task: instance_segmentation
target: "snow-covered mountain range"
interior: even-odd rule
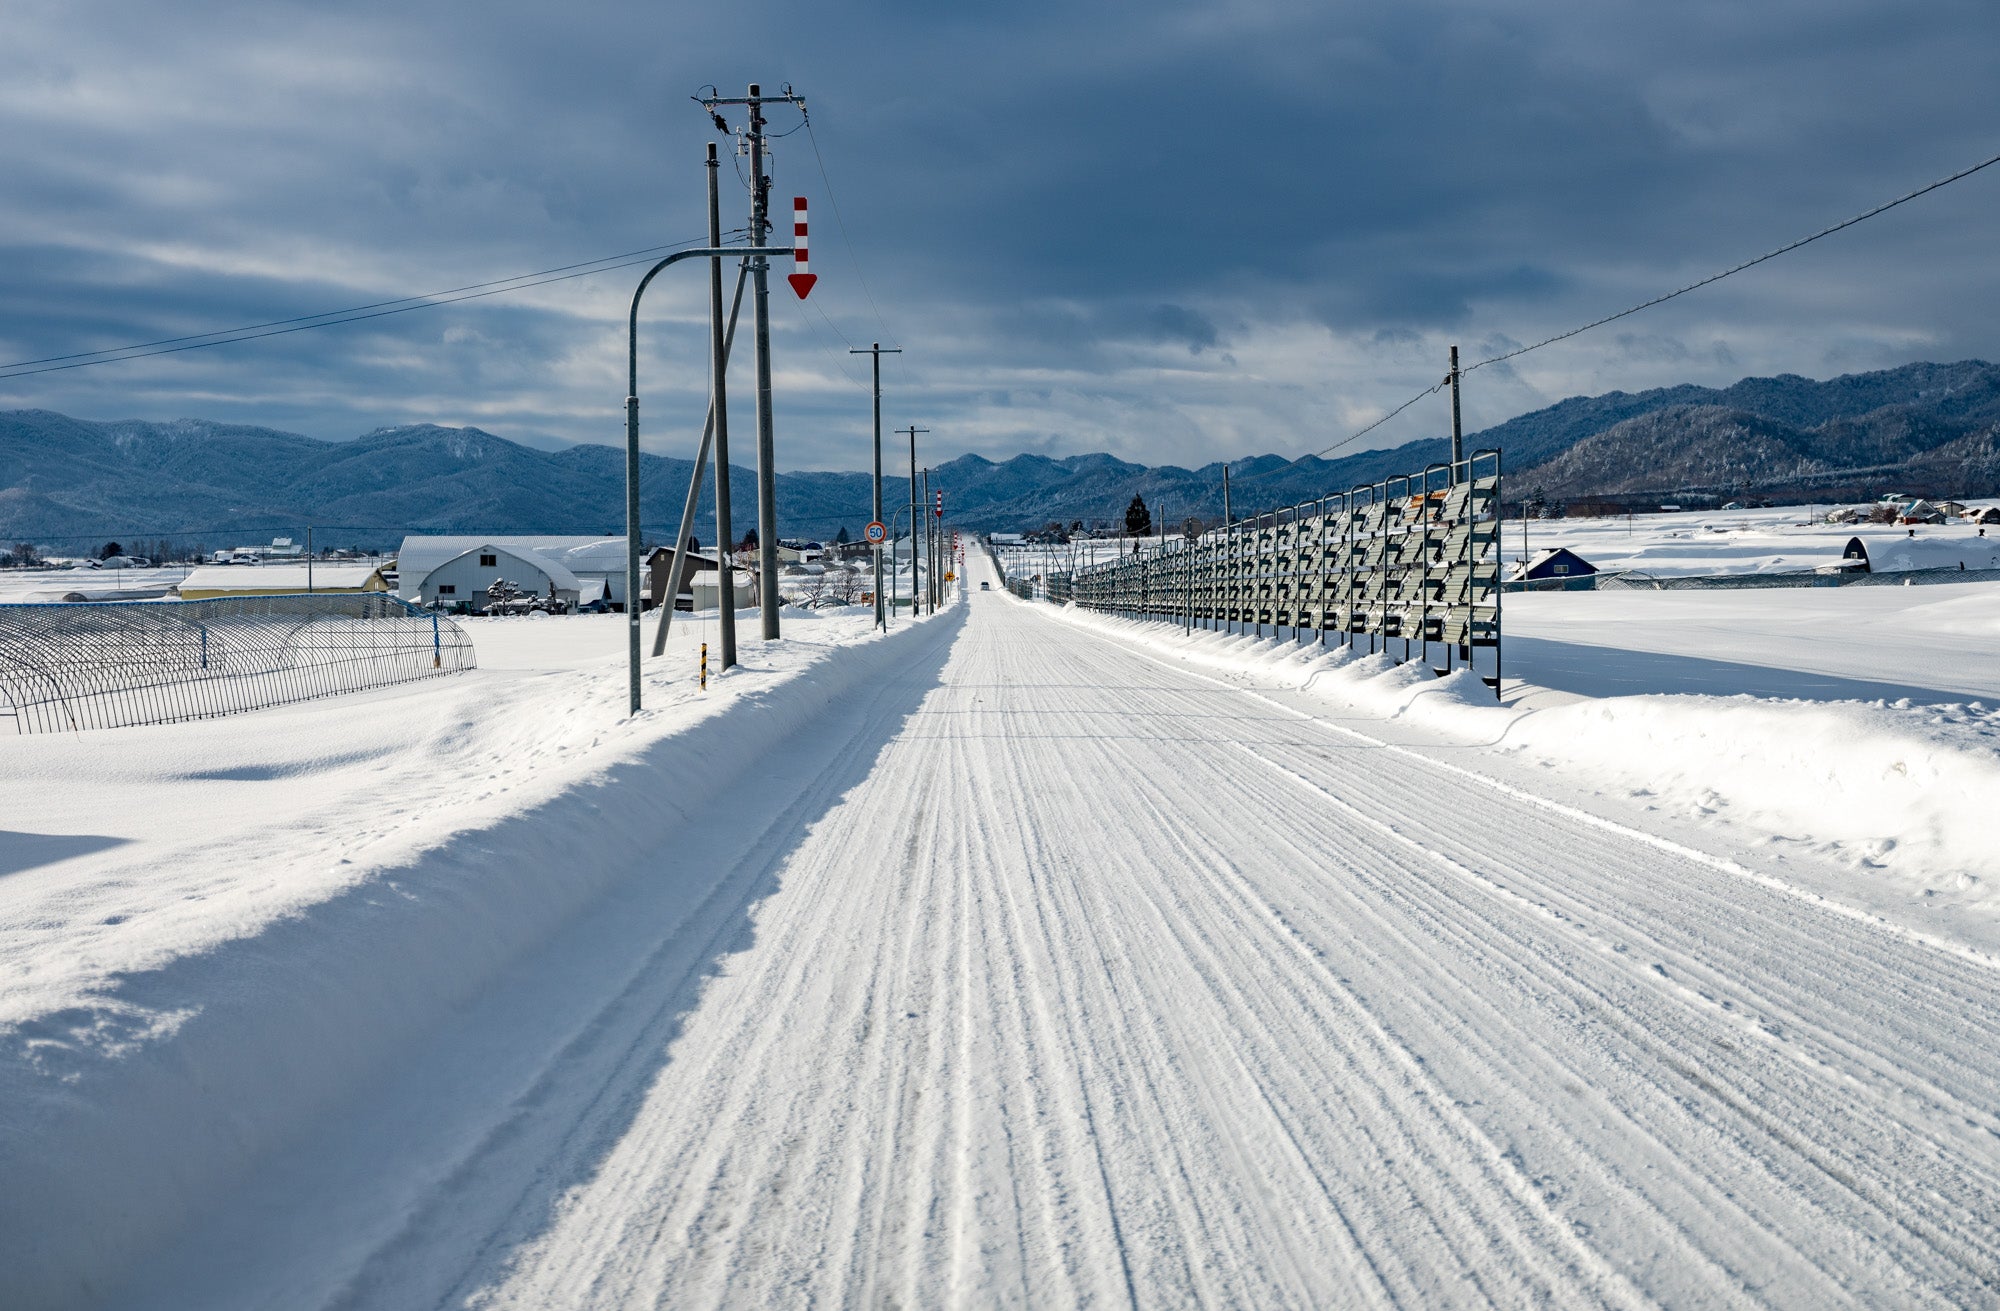
[[[404,532],[616,532],[623,524],[622,453],[596,444],[544,452],[471,428],[410,425],[333,443],[275,430],[190,420],[93,422],[44,411],[0,412],[0,537],[60,547],[66,538],[286,533],[314,523],[340,540],[388,543]],[[2000,494],[2000,367],[1966,361],[1915,365],[1818,381],[1793,375],[1746,379],[1722,390],[1690,386],[1572,398],[1467,437],[1467,448],[1498,447],[1506,453],[1510,499],[1537,494],[1547,499],[1862,495],[1879,490],[1966,496]],[[1221,467],[1146,466],[1091,453],[1062,459],[1024,454],[999,462],[968,454],[932,472],[955,522],[976,529],[1024,529],[1055,520],[1119,520],[1135,492],[1173,521],[1221,513]],[[1443,459],[1448,442],[1433,438],[1329,460],[1262,455],[1231,462],[1232,500],[1238,514],[1287,504]],[[829,538],[843,526],[857,537],[868,516],[868,477],[861,472],[792,472],[778,475],[782,532]],[[648,456],[641,461],[644,519],[662,530],[677,516],[689,472],[688,461]],[[754,524],[752,473],[738,466],[733,487],[736,525]],[[696,535],[713,537],[711,507],[704,501]],[[899,478],[888,493],[892,505],[907,498]]]

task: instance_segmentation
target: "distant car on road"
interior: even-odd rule
[[[990,583],[986,581],[982,581],[980,584],[980,590],[985,591],[990,590]]]

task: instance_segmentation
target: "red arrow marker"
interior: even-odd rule
[[[800,300],[806,300],[818,278],[808,271],[807,234],[807,199],[803,196],[794,198],[794,242],[796,271],[786,278]]]

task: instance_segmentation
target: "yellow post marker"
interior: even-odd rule
[[[702,642],[700,653],[700,688],[705,691],[708,677],[708,643]]]

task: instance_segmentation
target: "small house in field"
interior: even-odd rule
[[[1598,572],[1597,568],[1567,548],[1556,547],[1543,550],[1527,562],[1517,565],[1511,576],[1512,581],[1527,582],[1557,582],[1593,576]]]
[[[1858,537],[1852,537],[1844,549],[1841,559],[1829,565],[1822,566],[1815,572],[1824,573],[1871,573],[1871,564],[1865,543]]]
[[[1969,510],[1964,517],[1971,523],[1979,525],[2000,525],[2000,507],[1989,506],[1979,509]]]
[[[1921,525],[1940,524],[1945,521],[1945,516],[1938,508],[1923,500],[1916,500],[1903,507],[1897,516],[1896,522],[1901,525]]]
[[[691,585],[694,610],[720,609],[721,601],[721,573],[718,569],[694,574]],[[734,608],[741,610],[757,603],[752,574],[746,570],[732,568],[729,573],[733,583]]]
[[[388,592],[392,590],[377,568],[365,565],[297,563],[251,567],[209,565],[196,568],[176,588],[184,601],[231,597]]]

